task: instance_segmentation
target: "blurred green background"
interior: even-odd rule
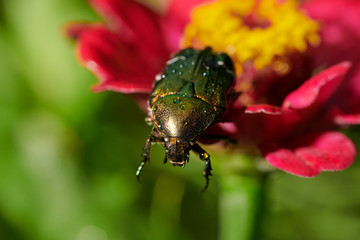
[[[84,0],[0,0],[0,222],[0,239],[64,240],[149,239],[218,239],[218,185],[216,168],[208,191],[204,194],[199,193],[205,183],[201,173],[204,165],[193,156],[190,163],[183,169],[162,164],[163,150],[160,146],[154,146],[151,164],[144,168],[141,185],[136,181],[135,172],[140,161],[143,144],[151,129],[144,122],[145,114],[126,96],[111,92],[93,94],[89,87],[97,81],[92,74],[78,64],[74,56],[74,44],[62,35],[61,28],[65,23],[75,20],[100,20]],[[267,182],[264,214],[258,239],[293,239],[320,240],[357,239],[360,234],[360,164],[356,162],[345,172],[325,173],[314,179],[304,179],[280,172],[274,173]],[[359,127],[346,131],[359,147],[360,141]]]

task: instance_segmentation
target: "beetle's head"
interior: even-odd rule
[[[170,137],[172,138],[165,138],[165,142],[166,156],[168,161],[175,166],[184,166],[189,160],[189,152],[191,149],[191,143],[183,139],[174,137]]]

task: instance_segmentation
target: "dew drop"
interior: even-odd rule
[[[175,73],[176,73],[176,69],[174,69],[170,72]]]
[[[176,97],[173,101],[173,103],[177,104],[178,103],[180,102],[180,98],[178,97]]]
[[[157,81],[161,80],[162,77],[159,73],[157,76],[156,74],[155,80]]]
[[[157,111],[158,108],[155,106],[154,108],[153,106],[153,111]]]
[[[182,104],[181,106],[180,104],[180,109],[183,110],[187,109],[186,108],[186,106]]]
[[[183,64],[181,64],[180,63],[179,68],[183,68]]]
[[[223,61],[219,61],[218,60],[217,65],[222,66],[224,65],[224,62]]]
[[[203,75],[204,76],[208,77],[209,75],[210,77],[210,72],[206,71],[208,72],[204,72]]]
[[[180,70],[178,74],[181,75],[184,73],[181,71]]]

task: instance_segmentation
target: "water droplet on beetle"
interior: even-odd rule
[[[204,71],[203,76],[207,76],[206,77],[210,76],[210,72],[205,72]]]
[[[177,104],[178,103],[180,102],[180,98],[178,97],[176,97],[173,101],[173,103]]]

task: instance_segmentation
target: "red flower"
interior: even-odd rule
[[[188,18],[186,18],[189,12],[190,2],[194,4],[204,2],[201,0],[195,1],[180,1],[186,5],[179,4],[179,1],[173,1],[165,14],[156,13],[148,8],[132,0],[89,0],[90,5],[107,21],[103,23],[84,24],[80,23],[71,24],[67,29],[67,34],[71,37],[77,40],[77,52],[81,62],[97,76],[101,83],[97,85],[92,89],[97,92],[107,90],[111,90],[124,93],[150,93],[152,89],[152,83],[155,75],[159,73],[172,52],[176,52],[179,48],[179,39]]]
[[[294,67],[286,75],[278,75],[270,71],[258,71],[253,74],[253,89],[249,95],[251,104],[241,105],[240,101],[234,102],[224,119],[224,123],[215,124],[208,132],[226,134],[240,143],[250,143],[256,145],[270,164],[278,168],[296,175],[310,177],[322,171],[342,170],[352,163],[357,152],[352,141],[342,134],[334,131],[341,126],[360,123],[360,34],[360,29],[357,25],[360,21],[360,3],[355,0],[310,0],[304,2],[301,7],[314,19],[321,23],[321,45],[308,51],[306,55],[290,57]],[[69,35],[77,40],[77,50],[81,62],[100,79],[100,83],[94,87],[94,91],[112,90],[124,93],[150,93],[155,75],[160,72],[172,52],[177,51],[180,38],[189,17],[190,9],[202,1],[188,1],[173,0],[164,14],[156,13],[132,0],[90,0],[90,4],[106,19],[106,23],[86,24],[73,24],[67,30]],[[313,73],[321,68],[326,69],[312,77]],[[241,74],[252,74],[251,71],[245,71]]]

